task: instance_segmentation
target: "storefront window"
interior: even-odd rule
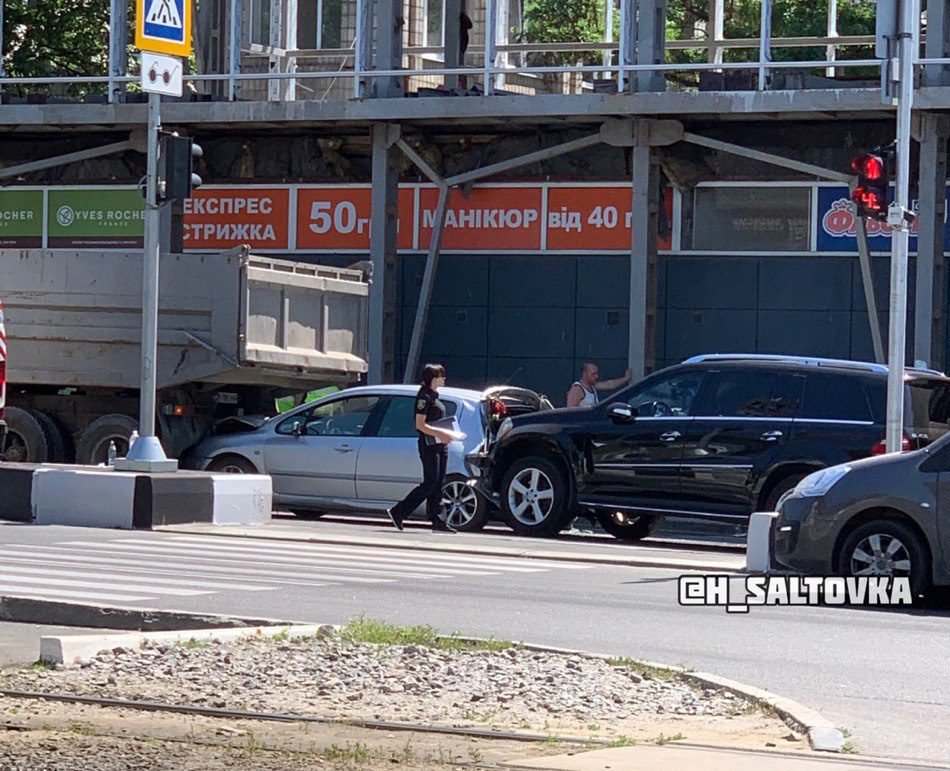
[[[716,251],[805,251],[809,249],[810,187],[761,187],[717,186],[713,187],[699,187],[694,190],[693,249]]]

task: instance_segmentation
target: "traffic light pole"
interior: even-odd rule
[[[888,221],[894,229],[892,233],[889,320],[887,399],[886,418],[886,451],[898,452],[902,449],[904,408],[904,373],[907,303],[907,282],[909,239],[909,223],[902,215],[910,209],[909,194],[912,102],[913,98],[913,67],[918,39],[919,17],[919,0],[902,0],[899,30],[899,84],[897,102],[896,159],[897,170],[894,202],[889,209]]]
[[[160,442],[155,433],[156,410],[160,253],[160,209],[158,203],[159,134],[161,128],[161,94],[149,93],[148,111],[146,199],[144,229],[143,304],[139,438],[129,450],[127,458],[116,462],[116,468],[123,470],[158,472],[177,469],[177,462],[167,458]]]

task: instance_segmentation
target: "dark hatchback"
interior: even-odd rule
[[[809,473],[884,451],[886,367],[869,363],[795,357],[733,354],[700,356],[656,373],[591,408],[561,409],[516,418],[501,424],[492,450],[467,459],[482,470],[479,488],[500,505],[506,521],[519,535],[555,535],[578,513],[592,514],[614,536],[634,541],[650,534],[662,516],[708,519],[744,524],[754,510],[774,510],[777,501]],[[906,370],[905,449],[921,448],[947,432],[950,415],[950,379],[937,372],[910,369]]]

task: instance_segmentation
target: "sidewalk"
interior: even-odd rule
[[[0,669],[28,665],[39,660],[40,638],[44,636],[102,634],[103,630],[80,627],[68,627],[12,622],[0,622]]]
[[[718,771],[725,769],[732,771],[857,771],[917,771],[946,769],[950,766],[921,765],[894,760],[863,758],[852,756],[810,754],[805,757],[795,757],[785,753],[758,752],[668,744],[663,746],[643,745],[553,756],[535,760],[521,760],[504,764],[507,769],[533,771]]]

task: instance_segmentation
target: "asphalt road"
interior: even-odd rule
[[[339,624],[360,614],[398,624],[429,624],[441,630],[583,649],[677,664],[729,677],[802,701],[853,732],[853,740],[862,753],[937,762],[950,762],[950,669],[946,668],[948,606],[904,612],[829,608],[755,608],[747,615],[732,615],[719,608],[681,608],[676,599],[678,570],[416,551],[407,549],[259,540],[208,535],[4,526],[0,548],[0,592],[130,607],[153,607]],[[350,529],[383,540],[392,547],[417,541],[476,547],[499,540],[492,536],[398,533],[389,528],[366,526]],[[557,541],[558,549],[612,550],[610,543],[590,544]],[[300,526],[302,534],[337,531],[345,526],[316,522]],[[687,559],[702,558],[703,551],[683,544],[681,551]]]

